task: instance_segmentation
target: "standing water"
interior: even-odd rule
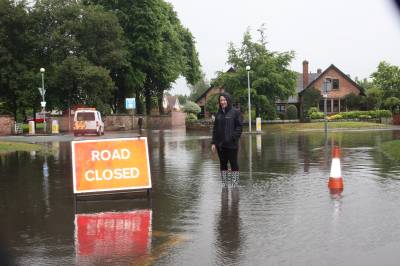
[[[260,135],[242,135],[239,157],[241,173],[239,184],[235,187],[223,185],[220,180],[218,158],[210,152],[210,136],[208,132],[163,131],[151,131],[147,133],[153,185],[152,200],[128,199],[73,203],[70,142],[48,142],[49,155],[21,152],[0,155],[0,233],[1,251],[17,265],[397,265],[400,258],[398,251],[400,247],[400,166],[380,152],[377,147],[384,142],[400,138],[400,131],[381,131],[359,131],[330,133],[326,139],[322,132],[280,133],[268,133]],[[334,145],[340,145],[344,191],[340,194],[330,194],[327,185],[330,172],[331,150]]]

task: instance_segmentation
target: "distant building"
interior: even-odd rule
[[[313,88],[318,90],[322,93],[324,80],[329,80],[331,89],[327,95],[327,114],[342,112],[347,111],[345,105],[345,97],[350,94],[360,95],[364,95],[364,90],[356,83],[351,79],[349,75],[344,74],[342,71],[332,64],[326,69],[322,73],[320,68],[315,75],[311,73],[307,75],[308,69],[308,62],[303,60],[303,73],[302,78],[303,88],[298,94],[298,101],[300,104],[300,108],[302,108],[302,97],[308,89]],[[324,101],[322,98],[318,107],[320,111],[324,111]]]
[[[181,109],[181,108],[178,97],[176,96],[164,95],[163,98],[163,108],[165,113],[168,113],[172,111],[180,111]]]
[[[356,95],[364,95],[363,89],[333,64],[323,71],[319,68],[315,74],[308,71],[308,61],[304,60],[303,63],[303,69],[302,73],[297,73],[297,78],[295,91],[294,95],[285,100],[277,100],[275,103],[276,107],[276,111],[282,113],[286,112],[287,106],[291,104],[295,105],[300,113],[303,107],[302,104],[302,96],[307,89],[314,88],[322,92],[322,88],[324,80],[327,79],[331,82],[331,90],[328,94],[327,103],[327,111],[329,114],[333,113],[337,113],[342,111],[346,111],[345,106],[344,98],[348,95],[352,93]],[[224,92],[224,87],[210,87],[194,101],[201,107],[201,116],[208,117],[212,114],[207,113],[206,106],[207,100],[213,95],[219,93]],[[324,102],[322,99],[318,107],[320,111],[324,111]],[[231,67],[228,71],[229,72],[235,71]]]

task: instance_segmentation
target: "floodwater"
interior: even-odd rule
[[[181,131],[147,131],[153,188],[151,201],[144,199],[129,199],[74,202],[72,183],[70,142],[48,142],[49,155],[22,152],[0,155],[0,239],[2,243],[0,263],[10,257],[16,265],[397,265],[400,258],[400,166],[386,157],[378,148],[379,144],[394,139],[400,139],[400,130],[332,132],[325,138],[323,132],[279,133],[268,132],[267,126],[263,135],[242,135],[239,157],[241,171],[240,182],[236,187],[224,186],[220,181],[218,159],[210,153],[210,139],[208,131],[189,132]],[[334,144],[340,145],[344,191],[340,194],[331,194],[326,185],[330,174],[331,150]]]

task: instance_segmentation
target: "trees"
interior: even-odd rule
[[[190,90],[191,92],[189,98],[193,101],[194,101],[209,88],[210,85],[208,80],[205,77],[205,73],[201,73],[201,76],[199,80],[193,85],[189,85]]]
[[[47,94],[51,107],[64,110],[74,104],[85,104],[95,106],[104,113],[109,113],[111,108],[115,110],[115,101],[113,101],[114,86],[119,80],[116,74],[119,70],[128,68],[126,57],[127,51],[124,47],[122,36],[122,30],[115,15],[99,6],[85,6],[76,1],[45,0],[37,2],[31,14],[35,22],[33,28],[36,36],[44,36],[36,40],[35,48],[36,61],[39,65],[46,68],[48,89]]]
[[[299,115],[301,115],[303,119],[304,117],[309,116],[310,113],[309,110],[314,107],[318,110],[319,104],[319,103],[322,98],[321,92],[317,89],[313,87],[311,87],[304,91],[302,97],[301,97],[303,108],[303,112]]]
[[[134,1],[122,0],[118,1],[96,0],[85,0],[85,4],[99,4],[112,11],[116,14],[123,29],[129,53],[128,59],[130,64],[130,72],[122,74],[131,78],[124,78],[128,82],[122,85],[123,88],[118,88],[120,98],[124,97],[133,90],[136,95],[138,107],[138,111],[140,114],[142,104],[140,100],[143,96],[145,99],[147,113],[150,113],[152,102],[152,97],[157,97],[159,109],[162,108],[162,97],[164,91],[170,89],[171,85],[180,75],[184,76],[189,84],[194,84],[200,77],[200,64],[195,46],[194,39],[190,31],[182,26],[171,4],[167,3],[162,0],[142,0]]]
[[[70,0],[45,0],[35,1],[33,6],[28,8],[23,1],[0,0],[0,100],[3,109],[10,110],[16,115],[19,110],[38,109],[40,100],[37,88],[41,86],[41,80],[39,70],[43,66],[46,70],[45,80],[47,108],[65,109],[75,103],[95,105],[104,112],[117,112],[124,111],[124,99],[136,95],[138,114],[143,111],[142,99],[146,98],[148,113],[156,96],[161,104],[163,94],[180,75],[184,76],[188,83],[194,84],[200,77],[200,66],[193,36],[190,31],[182,26],[171,5],[162,0],[115,1],[95,0],[74,1]]]
[[[379,64],[376,71],[370,75],[373,79],[373,83],[377,88],[381,89],[383,94],[383,98],[386,99],[393,96],[394,97],[400,98],[400,69],[398,66],[392,65],[382,60]]]
[[[30,105],[35,94],[32,92],[37,92],[37,87],[33,88],[31,84],[35,76],[34,72],[32,72],[33,61],[31,52],[33,49],[33,37],[31,33],[28,29],[32,22],[28,13],[24,2],[20,1],[15,2],[6,0],[0,0],[0,102],[2,102],[2,109],[6,110],[14,114],[16,119],[18,112],[26,106]],[[39,67],[36,72],[39,73]]]
[[[228,50],[228,63],[232,65],[234,71],[224,72],[220,72],[212,84],[224,87],[226,91],[230,92],[241,106],[247,106],[248,90],[246,65],[251,67],[250,75],[251,83],[251,99],[256,111],[258,115],[271,117],[274,114],[269,114],[267,110],[272,110],[267,106],[273,106],[276,100],[281,99],[286,99],[295,93],[296,76],[294,72],[288,69],[290,63],[294,56],[294,52],[272,52],[267,49],[264,37],[264,29],[260,29],[261,40],[257,42],[253,42],[249,30],[245,32],[241,45],[238,49],[231,43]]]

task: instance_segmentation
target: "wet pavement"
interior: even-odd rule
[[[400,165],[385,156],[377,147],[383,142],[400,138],[399,130],[351,131],[330,133],[325,139],[323,132],[273,133],[242,135],[239,156],[241,174],[239,184],[235,187],[223,185],[220,179],[218,161],[210,152],[210,135],[208,131],[165,130],[161,131],[143,131],[141,135],[148,136],[153,189],[152,199],[131,199],[73,202],[70,140],[98,138],[94,136],[75,138],[71,135],[30,137],[29,142],[44,142],[52,152],[47,154],[16,152],[0,156],[0,240],[17,265],[397,265],[400,258],[398,251],[400,244]],[[330,170],[332,145],[340,145],[344,191],[340,194],[331,194],[327,187]],[[104,137],[136,137],[138,132],[111,133]]]

